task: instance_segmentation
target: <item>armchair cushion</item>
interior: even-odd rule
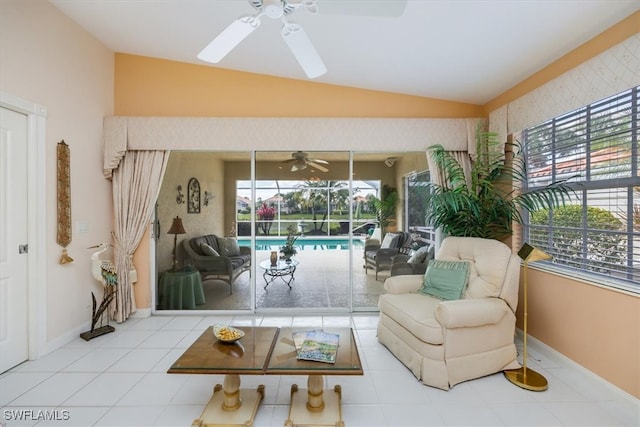
[[[436,345],[444,343],[443,329],[435,316],[435,312],[436,308],[442,301],[438,299],[414,293],[389,295],[384,299],[380,299],[379,309],[398,323],[402,325],[410,332],[422,341]]]
[[[435,318],[441,323],[443,327],[448,329],[468,327],[476,327],[484,325],[496,324],[508,313],[510,309],[504,301],[498,298],[485,298],[483,299],[469,299],[443,302],[436,307],[435,314]]]
[[[424,245],[426,246],[422,246],[418,249],[410,256],[406,262],[410,264],[417,264],[424,263],[425,259],[426,259],[429,252],[432,247],[432,245]]]
[[[465,292],[465,298],[475,298],[498,297],[502,294],[505,278],[511,259],[511,249],[499,241],[490,239],[464,238],[449,238],[438,253],[437,259],[441,260],[458,261],[469,261],[469,279],[467,288]]]
[[[220,254],[214,249],[210,246],[203,242],[201,242],[200,245],[200,249],[203,255],[208,256],[220,256]]]
[[[387,294],[416,293],[420,289],[423,284],[423,275],[402,275],[400,276],[394,276],[392,280],[385,280],[384,284],[384,288]]]
[[[442,300],[456,300],[461,298],[467,285],[469,267],[467,261],[447,261],[435,260],[430,262],[424,277],[424,284],[418,292],[433,296]]]
[[[240,251],[238,243],[236,239],[232,238],[218,237],[218,246],[220,250],[220,254],[223,256],[230,256],[228,257],[240,255]]]
[[[394,248],[398,246],[399,235],[395,233],[387,233],[384,238],[380,246],[381,249],[392,248]]]

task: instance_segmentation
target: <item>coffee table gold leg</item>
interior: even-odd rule
[[[228,411],[234,411],[241,407],[242,403],[240,399],[240,376],[237,374],[227,374],[224,378],[223,385],[224,401],[222,406],[223,410]]]
[[[291,402],[288,419],[284,423],[285,427],[301,426],[318,427],[324,426],[329,427],[344,427],[341,410],[341,385],[336,385],[333,390],[324,390],[324,377],[321,375],[309,375],[307,383],[308,388],[306,395],[297,392],[299,391],[297,384],[292,385],[291,390]]]
[[[193,420],[192,427],[224,426],[253,427],[255,416],[259,406],[264,397],[264,385],[258,386],[257,390],[240,389],[240,377],[236,374],[226,374],[222,385],[218,384],[215,385],[212,396],[199,419]]]
[[[307,391],[307,409],[312,412],[321,412],[324,408],[323,392],[324,386],[324,377],[321,375],[309,375],[307,383],[308,390]]]

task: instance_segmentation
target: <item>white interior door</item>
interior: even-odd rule
[[[0,317],[0,372],[3,372],[28,359],[29,346],[28,333],[28,300],[27,239],[27,171],[28,119],[25,115],[0,106]]]

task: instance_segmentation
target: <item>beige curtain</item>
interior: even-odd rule
[[[463,168],[464,174],[466,179],[467,185],[471,185],[471,176],[472,160],[468,151],[449,151],[449,152]],[[430,173],[430,178],[432,182],[438,185],[443,186],[447,185],[443,171],[437,166],[429,149],[426,153],[428,165]],[[435,231],[435,241],[436,253],[439,249],[444,237],[440,228]]]
[[[449,154],[462,166],[467,183],[469,186],[471,182],[471,175],[472,161],[471,157],[467,151],[449,151]],[[429,150],[426,154],[430,173],[431,181],[438,185],[442,186],[446,186],[444,173],[436,164]]]
[[[127,151],[120,163],[118,168],[113,171],[113,191],[115,228],[114,237],[116,250],[115,255],[115,262],[118,278],[118,287],[115,302],[112,306],[112,318],[119,323],[125,321],[136,309],[132,285],[130,280],[129,271],[133,269],[132,257],[144,234],[147,225],[150,221],[169,157],[169,151]]]

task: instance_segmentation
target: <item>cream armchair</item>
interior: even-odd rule
[[[379,297],[380,318],[377,331],[379,341],[384,345],[425,384],[446,390],[458,383],[508,369],[516,369],[520,367],[514,342],[515,326],[515,312],[517,304],[520,268],[520,259],[504,244],[495,240],[475,238],[450,237],[445,239],[434,259],[446,261],[467,261],[469,268],[468,283],[462,299],[445,301],[418,292],[424,283],[424,275],[401,275],[388,278],[384,285],[386,293]]]

